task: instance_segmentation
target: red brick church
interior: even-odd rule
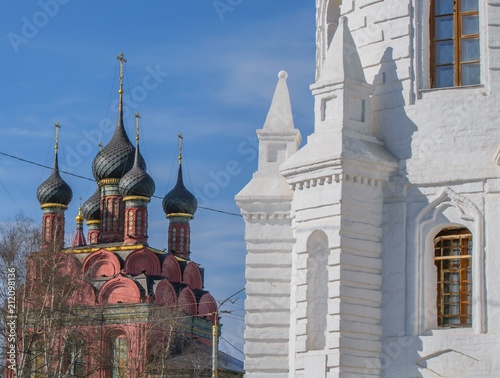
[[[211,372],[210,353],[212,342],[212,328],[217,312],[217,305],[213,297],[204,287],[204,270],[190,258],[190,223],[197,209],[197,199],[184,186],[182,172],[182,136],[180,142],[177,184],[163,199],[162,207],[169,222],[167,251],[148,246],[148,205],[155,191],[155,183],[146,170],[146,164],[139,150],[139,117],[137,113],[135,146],[130,142],[123,123],[123,55],[120,55],[119,123],[109,143],[100,150],[92,164],[92,172],[97,184],[97,190],[81,207],[76,220],[76,233],[71,247],[64,247],[65,211],[72,198],[72,190],[60,175],[58,164],[58,127],[56,123],[56,146],[52,175],[38,187],[37,196],[43,211],[42,226],[42,250],[29,258],[27,279],[22,291],[23,327],[18,336],[18,376],[39,377],[53,376],[76,377],[97,377],[196,376],[192,369]],[[220,356],[221,376],[240,376],[242,366],[228,356]],[[191,351],[189,364],[184,354],[186,350]],[[13,370],[7,370],[7,377],[14,377]],[[87,236],[83,230],[84,220],[88,229]]]

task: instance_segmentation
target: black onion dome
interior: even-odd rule
[[[151,176],[147,173],[138,165],[134,165],[132,169],[125,174],[120,181],[119,186],[119,191],[122,196],[141,196],[149,198],[153,196],[155,189],[155,184]]]
[[[179,167],[177,182],[174,188],[170,192],[166,194],[163,200],[162,205],[164,211],[166,215],[177,213],[180,213],[192,215],[196,212],[198,204],[196,199],[194,195],[189,191],[185,187],[183,183],[182,172],[182,167],[180,164]]]
[[[100,189],[98,188],[91,197],[89,197],[82,207],[82,214],[85,220],[89,221],[96,220],[100,220]]]
[[[54,163],[54,167],[52,173],[47,180],[46,180],[38,187],[36,195],[38,200],[41,205],[52,203],[55,204],[68,205],[71,200],[73,195],[72,191],[70,187],[61,177],[59,173],[58,164],[57,154],[56,152]]]
[[[97,181],[110,178],[120,179],[134,166],[134,160],[135,148],[131,143],[124,129],[122,120],[120,118],[114,134],[110,141],[96,156],[92,164],[92,173]],[[142,155],[139,155],[139,166],[144,170],[146,169],[146,165]]]

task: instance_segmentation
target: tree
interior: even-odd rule
[[[33,221],[20,213],[14,220],[0,225],[0,298],[4,304],[0,330],[4,341],[2,357],[6,355],[7,377],[14,375],[8,367],[16,367],[16,377],[78,377],[97,376],[103,371],[111,377],[166,377],[172,369],[171,360],[185,353],[194,361],[191,365],[201,372],[205,364],[200,362],[196,352],[196,341],[188,335],[198,322],[206,321],[186,314],[176,302],[170,305],[155,304],[153,295],[147,295],[143,302],[134,304],[112,305],[97,303],[95,287],[99,287],[99,277],[89,276],[95,270],[91,267],[84,272],[82,262],[69,250],[60,250],[54,246],[40,252],[40,229]],[[144,275],[143,280],[151,279]]]
[[[0,324],[1,345],[2,351],[0,358],[3,366],[6,366],[5,356],[8,351],[7,347],[12,347],[17,345],[16,340],[16,334],[18,321],[14,317],[17,313],[17,303],[16,296],[17,290],[25,283],[27,264],[26,266],[27,257],[39,248],[41,238],[40,229],[32,220],[21,212],[11,221],[0,223],[0,303],[4,304]]]
[[[78,273],[78,262],[53,248],[47,251],[40,252],[41,229],[30,219],[19,213],[14,220],[0,225],[0,298],[4,304],[0,328],[4,343],[3,348],[8,353],[2,353],[2,357],[7,354],[6,365],[6,375],[12,374],[14,367],[18,377],[36,377],[67,376],[78,371],[80,362],[91,355],[92,351],[89,347],[83,348],[78,339],[82,315],[73,309],[76,303],[75,291],[79,286],[81,279]],[[95,329],[87,327],[86,331],[95,333]]]

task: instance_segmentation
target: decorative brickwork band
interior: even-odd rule
[[[101,186],[100,212],[101,216],[101,228],[99,236],[99,242],[122,242],[124,233],[124,209],[125,207],[118,189],[118,185],[114,183],[109,185],[107,183]]]
[[[170,221],[168,235],[168,250],[172,253],[177,256],[185,259],[190,261],[190,225],[189,223],[190,217],[186,216],[170,216],[169,219]]]
[[[91,221],[87,221],[88,232],[87,237],[87,241],[89,245],[98,244],[100,231],[100,223],[102,223],[98,220],[93,220]]]
[[[143,197],[124,197],[125,207],[125,221],[124,240],[124,244],[147,244],[148,222],[148,217],[147,204],[150,199]]]
[[[64,235],[65,221],[64,212],[67,206],[55,204],[49,204],[41,206],[44,212],[42,222],[42,250],[60,250],[64,245]]]

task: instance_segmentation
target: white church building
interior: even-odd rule
[[[293,121],[285,71],[280,72],[276,90],[264,127],[256,131],[260,142],[258,168],[249,184],[235,197],[247,225],[245,367],[247,378],[286,377],[322,378],[339,377],[378,377],[403,378],[426,377],[500,377],[500,0],[317,0],[317,76],[310,88],[315,99],[315,130],[301,146],[302,138]]]

